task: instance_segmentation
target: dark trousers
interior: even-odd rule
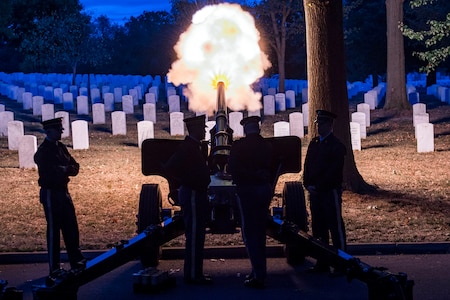
[[[190,279],[201,278],[203,275],[204,246],[209,209],[209,203],[206,190],[204,191],[197,191],[185,186],[181,186],[179,192],[179,199],[182,211],[185,229],[185,249],[184,272],[184,279]]]
[[[252,273],[255,278],[260,280],[264,280],[267,274],[266,261],[266,229],[268,218],[268,211],[271,199],[272,198],[270,184],[266,184],[264,185],[237,185],[238,203],[241,214],[241,223],[242,235],[252,267]]]
[[[334,247],[346,251],[346,235],[344,223],[342,217],[342,191],[337,189],[331,189],[333,190],[319,191],[321,192],[310,193],[310,205],[313,237],[317,238],[328,244],[330,236]]]
[[[79,231],[74,206],[70,195],[67,189],[51,189],[41,188],[40,193],[40,200],[43,206],[47,223],[47,245],[49,260],[50,273],[60,268],[60,231],[62,234],[67,252],[71,268],[77,267],[77,263],[83,259],[83,257],[79,245]]]

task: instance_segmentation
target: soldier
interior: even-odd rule
[[[70,195],[68,189],[69,176],[76,176],[79,171],[79,165],[69,153],[65,145],[60,142],[62,131],[63,133],[62,118],[57,118],[42,122],[46,137],[33,157],[38,167],[40,191],[40,201],[43,206],[47,223],[47,244],[49,260],[50,274],[60,271],[60,232],[61,230],[68,256],[71,268],[76,269],[85,267],[86,261],[81,252],[79,245],[79,233],[75,209]]]
[[[244,282],[244,286],[252,288],[264,288],[266,277],[266,228],[268,217],[268,211],[272,195],[272,190],[270,174],[270,168],[272,161],[273,152],[272,145],[261,136],[259,127],[260,117],[254,116],[242,119],[241,123],[244,127],[245,137],[234,142],[231,149],[229,163],[229,171],[236,186],[238,197],[238,203],[241,214],[241,225],[243,238],[252,266],[252,270]]]
[[[164,166],[168,176],[172,178],[180,184],[178,198],[182,211],[183,218],[185,226],[186,248],[184,266],[184,279],[186,283],[203,285],[212,284],[212,279],[207,275],[203,274],[203,254],[206,230],[209,213],[209,203],[207,195],[207,189],[210,182],[210,171],[207,164],[207,159],[201,150],[201,142],[205,137],[205,115],[184,119],[189,135],[187,135],[177,151],[168,161]]]
[[[346,236],[344,224],[341,211],[342,203],[342,187],[344,158],[346,154],[346,149],[344,145],[333,133],[333,124],[334,120],[337,116],[335,114],[325,110],[316,110],[317,117],[314,122],[316,123],[319,136],[312,139],[308,147],[305,159],[303,177],[303,183],[309,194],[313,236],[328,244],[329,242],[329,233],[331,233],[332,242],[334,247],[344,250],[346,250]],[[315,266],[310,270],[316,272],[329,272],[329,265],[325,260],[318,259]]]

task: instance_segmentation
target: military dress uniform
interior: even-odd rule
[[[50,274],[51,273],[60,269],[60,230],[62,233],[71,268],[79,268],[84,259],[79,246],[79,233],[77,220],[73,203],[70,195],[68,189],[69,176],[76,176],[79,171],[79,165],[69,153],[65,145],[58,141],[52,142],[46,138],[38,149],[34,156],[34,159],[38,167],[40,191],[40,201],[43,206],[47,223],[47,244],[49,259]],[[44,127],[58,122],[57,119],[43,122]]]
[[[346,154],[346,146],[331,132],[325,137],[315,137],[310,143],[307,150],[304,167],[303,178],[303,183],[306,188],[314,187],[314,190],[310,191],[310,206],[313,236],[328,244],[330,235],[334,247],[344,250],[346,249],[346,236],[344,223],[342,217],[342,187],[344,158]],[[319,266],[326,268],[326,263]]]
[[[209,201],[207,195],[207,189],[210,182],[210,171],[207,165],[207,161],[201,150],[201,142],[188,134],[175,153],[163,167],[169,176],[180,184],[178,198],[182,211],[183,220],[185,225],[185,232],[186,242],[185,246],[184,275],[185,281],[189,283],[207,284],[212,282],[204,277],[203,270],[204,246],[206,231],[206,227],[209,215]],[[200,125],[205,130],[204,116],[190,118],[185,120],[187,126],[199,126],[196,122],[200,122]]]
[[[259,117],[249,117],[241,120],[247,135],[243,138],[234,142],[231,149],[229,161],[229,171],[236,185],[236,189],[238,196],[238,203],[241,215],[241,222],[242,236],[248,253],[252,268],[252,272],[244,283],[245,286],[262,288],[267,275],[266,270],[266,228],[268,219],[269,207],[272,197],[272,185],[270,173],[273,152],[272,145],[263,138],[259,133]]]

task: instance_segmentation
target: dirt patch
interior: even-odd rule
[[[343,195],[343,212],[349,243],[400,242],[441,242],[450,240],[450,107],[421,95],[427,101],[427,111],[434,126],[435,142],[435,151],[431,153],[417,153],[411,111],[395,113],[378,109],[371,112],[371,125],[367,131],[367,138],[362,141],[362,151],[354,151],[357,168],[367,182],[378,187],[379,192],[373,195],[360,195],[347,191]],[[77,212],[83,249],[104,249],[120,240],[129,239],[135,235],[139,195],[143,183],[158,183],[163,193],[164,207],[171,207],[166,198],[168,192],[167,183],[161,176],[142,176],[140,150],[137,145],[137,133],[136,122],[143,119],[141,111],[137,109],[135,115],[127,115],[127,136],[112,136],[109,113],[106,125],[94,125],[89,122],[90,146],[89,150],[71,150],[72,139],[63,140],[81,167],[80,174],[72,179],[69,187]],[[37,170],[18,169],[18,152],[8,150],[7,139],[3,136],[0,140],[0,189],[2,193],[0,200],[0,251],[30,251],[45,250],[45,220],[38,198]],[[37,136],[39,145],[45,137],[40,129],[39,119],[21,111],[18,105],[2,97],[0,103],[6,104],[6,109],[15,111],[15,119],[24,121],[25,133]],[[167,105],[161,101],[158,105],[155,138],[170,138]],[[243,244],[240,234],[227,235],[207,235],[207,245],[230,245]],[[275,115],[265,117],[262,129],[263,135],[267,137],[273,135],[273,123],[277,121],[288,121],[288,114],[296,110],[291,110]],[[280,204],[284,182],[301,180],[301,173],[283,175],[278,182],[272,205]],[[172,241],[169,245],[183,245],[183,236]],[[308,141],[308,136],[301,143],[304,156]],[[76,120],[78,116],[71,114],[71,121]],[[354,111],[356,101],[350,108]]]

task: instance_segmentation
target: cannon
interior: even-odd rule
[[[162,203],[163,196],[158,184],[143,184],[141,190],[137,218],[137,235],[128,241],[121,241],[114,248],[87,262],[85,269],[67,271],[49,280],[45,285],[35,286],[33,292],[35,300],[67,298],[75,299],[79,287],[136,258],[140,258],[144,271],[134,275],[137,279],[134,289],[137,292],[151,289],[158,286],[169,286],[175,284],[165,272],[158,272],[157,268],[161,250],[161,246],[184,233],[183,215],[176,210],[163,208]],[[292,265],[302,263],[306,256],[326,260],[331,266],[343,271],[349,280],[356,279],[368,284],[369,300],[412,300],[413,281],[408,279],[405,273],[393,274],[382,268],[376,268],[366,264],[349,254],[324,243],[308,234],[307,212],[303,187],[300,181],[285,182],[282,193],[282,206],[273,208],[267,216],[267,235],[284,244],[285,255],[288,263]],[[209,206],[210,215],[207,228],[210,234],[237,233],[240,226],[240,215],[237,206],[236,188],[227,170],[228,157],[233,143],[233,131],[228,127],[227,109],[225,102],[225,85],[220,81],[217,87],[217,108],[215,116],[216,124],[210,132],[211,136],[210,143],[206,142],[202,143],[202,152],[209,163],[211,174],[211,182],[208,188]],[[142,160],[142,173],[147,176],[159,175],[166,179],[169,186],[168,200],[173,206],[177,206],[179,184],[166,175],[163,166],[175,152],[182,140],[172,139],[148,139],[143,141],[141,150]],[[274,151],[271,169],[273,195],[280,176],[287,173],[297,173],[301,171],[301,140],[294,136],[265,138],[272,144]]]

